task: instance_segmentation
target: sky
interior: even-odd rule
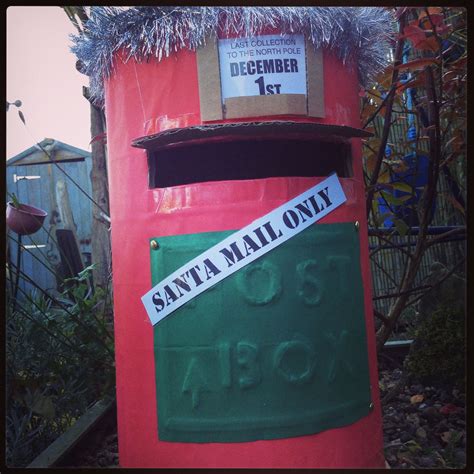
[[[78,32],[60,7],[35,6],[15,7],[7,8],[7,66],[6,71],[7,101],[21,100],[23,104],[21,108],[26,121],[26,128],[18,115],[18,109],[12,105],[7,113],[6,126],[6,159],[10,158],[30,147],[45,138],[52,138],[73,146],[90,151],[90,129],[89,104],[82,94],[82,86],[88,86],[88,77],[78,72],[75,67],[76,56],[68,50],[72,43],[68,35]]]

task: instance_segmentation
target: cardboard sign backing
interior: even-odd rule
[[[219,58],[216,38],[209,38],[204,46],[197,49],[197,57],[201,120],[208,121],[248,117],[282,115],[301,115],[321,118],[325,118],[324,97],[323,62],[323,55],[321,49],[315,50],[311,43],[305,38],[307,95],[299,94],[278,94],[227,98],[223,104],[221,92],[221,80],[219,66]]]

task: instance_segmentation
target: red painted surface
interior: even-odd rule
[[[341,179],[348,201],[316,224],[359,220],[361,224],[361,263],[365,297],[365,308],[372,393],[375,407],[370,415],[349,426],[313,435],[276,440],[241,443],[173,443],[158,441],[152,327],[140,299],[151,287],[149,237],[234,229],[240,228],[299,194],[324,178],[274,178],[255,180],[210,182],[159,189],[148,189],[146,152],[129,146],[133,139],[162,129],[201,124],[200,115],[195,52],[183,51],[158,63],[153,60],[143,64],[117,62],[113,76],[106,83],[106,108],[108,128],[109,170],[114,289],[119,451],[121,467],[255,467],[259,468],[350,467],[383,467],[382,436],[371,297],[371,282],[369,270],[367,229],[365,213],[360,141],[353,139],[354,178]],[[324,53],[324,71],[326,118],[310,120],[359,127],[357,72],[349,72],[336,58]],[[289,120],[308,120],[303,117],[293,117]]]

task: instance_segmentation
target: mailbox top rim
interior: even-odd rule
[[[361,129],[348,126],[307,122],[285,121],[254,121],[250,122],[240,122],[208,124],[179,128],[168,129],[157,133],[136,138],[130,143],[134,147],[144,149],[148,151],[153,151],[177,144],[183,145],[198,140],[202,142],[214,139],[250,139],[255,137],[280,138],[285,134],[289,136],[297,134],[299,138],[305,138],[309,139],[322,138],[337,140],[351,138],[365,138],[373,136],[371,132]]]

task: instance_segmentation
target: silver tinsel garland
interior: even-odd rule
[[[169,7],[125,7],[91,7],[90,19],[85,26],[84,34],[72,37],[73,45],[71,49],[82,65],[82,71],[91,77],[91,96],[97,103],[103,100],[103,79],[113,72],[115,53],[122,48],[127,53],[126,60],[132,58],[137,61],[146,60],[153,56],[159,60],[182,48],[194,50],[205,42],[207,35],[215,35],[219,27],[226,33],[237,33],[242,37],[260,35],[266,26],[278,27],[282,33],[306,33],[316,48],[324,47],[333,50],[342,61],[350,67],[357,65],[361,83],[365,84],[388,63],[387,55],[394,32],[394,22],[389,9],[379,7],[189,7],[185,6]]]

